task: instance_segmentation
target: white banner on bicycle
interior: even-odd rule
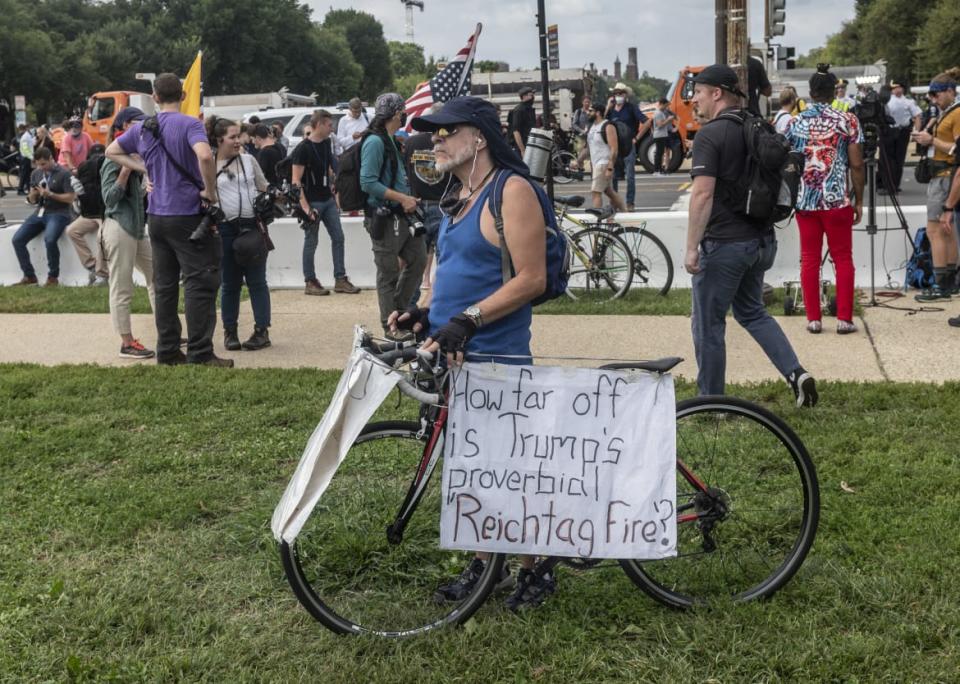
[[[457,375],[451,397],[443,466],[441,547],[479,551],[601,558],[657,559],[676,555],[676,441],[675,396],[672,376],[641,372],[467,363]]]
[[[335,472],[364,426],[396,385],[400,376],[362,350],[355,349],[342,375],[330,404],[308,442],[297,468],[273,514],[271,528],[277,541],[293,542],[306,522],[320,498],[328,486]]]

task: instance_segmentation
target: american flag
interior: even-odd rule
[[[478,23],[475,32],[471,35],[466,44],[446,66],[446,67],[429,81],[421,84],[405,104],[408,123],[417,116],[421,116],[436,102],[445,102],[454,97],[470,94],[471,75],[477,39],[483,26]],[[406,130],[410,130],[410,123]]]

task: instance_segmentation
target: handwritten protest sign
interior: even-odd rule
[[[457,375],[450,396],[448,431],[444,454],[440,545],[444,548],[541,555],[649,559],[676,555],[675,398],[672,376],[572,368],[517,366],[467,363]]]
[[[321,421],[310,437],[297,468],[273,514],[271,526],[276,541],[293,542],[307,520],[360,431],[398,382],[399,375],[362,350],[355,348],[328,407]]]

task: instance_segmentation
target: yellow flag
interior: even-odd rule
[[[183,90],[185,97],[180,106],[181,113],[191,116],[200,116],[201,102],[201,65],[202,51],[198,51],[198,54],[188,72],[183,84]]]

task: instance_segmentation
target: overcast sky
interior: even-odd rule
[[[659,3],[630,0],[546,0],[547,22],[559,25],[560,64],[563,68],[584,66],[594,61],[598,69],[607,68],[612,72],[616,55],[626,66],[628,46],[638,47],[639,69],[669,80],[681,66],[712,63],[714,54],[714,0],[671,0]],[[485,25],[477,48],[477,59],[505,60],[513,68],[538,66],[538,47],[535,16],[537,3],[533,0],[425,0],[425,11],[414,10],[415,42],[423,45],[427,56],[450,56],[462,47],[478,21]],[[788,0],[786,30],[781,44],[795,46],[800,54],[823,44],[827,35],[838,30],[842,21],[854,18],[854,0]],[[329,9],[353,8],[371,13],[381,21],[387,40],[405,40],[405,10],[402,0],[306,0],[318,22]],[[763,0],[750,0],[751,36],[755,42],[762,38]]]

